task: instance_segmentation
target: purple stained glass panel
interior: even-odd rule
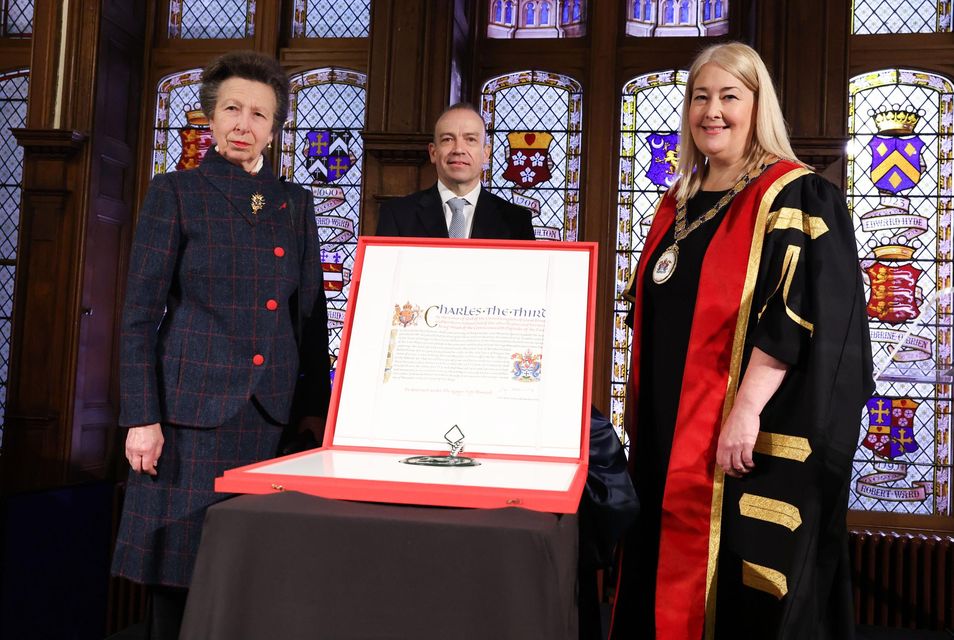
[[[168,37],[175,39],[242,39],[254,36],[256,0],[170,0],[169,11]]]
[[[487,37],[499,39],[548,38],[572,38],[586,35],[586,0],[561,0],[555,5],[556,0],[486,0],[488,14]]]
[[[954,138],[954,85],[949,78],[924,72],[891,68],[860,75],[850,79],[847,163],[847,200],[860,250],[859,259],[866,283],[867,311],[878,384],[862,418],[849,501],[851,509],[929,515],[951,515],[950,482],[951,341],[953,332],[951,278],[954,259],[950,230],[952,222],[952,142]]]
[[[32,35],[33,27],[34,0],[5,0],[0,6],[0,37],[28,37]]]
[[[292,76],[288,122],[283,127],[280,174],[310,190],[313,194],[325,277],[325,290],[328,302],[330,351],[332,359],[337,357],[358,236],[363,170],[363,140],[360,132],[364,128],[367,80],[365,75],[354,71],[334,68],[322,68]]]
[[[639,37],[699,37],[723,35],[728,33],[729,0],[650,0],[626,0],[625,29],[627,35]]]
[[[948,0],[854,0],[853,4],[851,33],[857,35],[880,34],[930,33],[943,33],[952,31],[952,3]]]
[[[2,428],[5,409],[10,345],[14,282],[16,267],[23,161],[23,150],[16,141],[10,130],[24,127],[26,122],[29,73],[26,68],[0,74],[0,175],[0,447],[2,447],[3,433]]]
[[[293,38],[359,38],[368,37],[370,32],[370,0],[295,0],[292,27]]]
[[[666,70],[636,77],[624,86],[621,99],[620,139],[616,247],[616,278],[611,373],[610,418],[624,443],[623,416],[631,353],[631,331],[626,321],[631,304],[626,297],[656,204],[672,179],[672,170],[678,157],[678,135],[682,105],[688,73],[682,70]]]

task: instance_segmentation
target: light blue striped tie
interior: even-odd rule
[[[466,238],[466,228],[464,212],[464,208],[468,203],[467,199],[456,197],[449,200],[447,203],[451,210],[452,214],[449,229],[449,238]]]

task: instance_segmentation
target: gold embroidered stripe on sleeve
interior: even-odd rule
[[[754,449],[755,452],[800,462],[804,462],[812,452],[809,441],[805,437],[792,436],[763,431],[759,431]]]
[[[827,233],[829,229],[821,217],[813,216],[799,209],[784,207],[771,213],[768,225],[768,232],[789,229],[800,229],[814,240]]]
[[[742,576],[744,585],[770,594],[779,600],[787,594],[787,580],[784,574],[770,568],[743,560],[742,563]]]
[[[788,299],[795,272],[800,254],[801,248],[791,244],[787,248],[781,271],[779,282],[771,295],[770,294],[758,315],[759,320],[764,313],[771,299],[778,291],[780,287],[783,289],[783,302],[787,316],[794,322],[807,330],[813,335],[814,325],[801,317],[790,308]]]
[[[739,502],[740,513],[744,516],[785,527],[791,531],[795,531],[802,523],[799,508],[789,503],[761,496],[744,493]]]

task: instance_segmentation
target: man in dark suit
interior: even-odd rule
[[[430,189],[387,202],[381,206],[376,236],[443,237],[535,240],[530,212],[482,189],[479,179],[483,164],[489,159],[490,151],[482,118],[472,106],[459,103],[446,109],[435,125],[434,141],[428,145],[430,157],[437,170],[438,183]],[[578,594],[580,640],[594,640],[602,637],[597,584],[597,568],[609,566],[616,541],[638,514],[638,502],[626,469],[626,459],[611,423],[594,406],[592,410],[590,440],[590,460],[587,482],[580,504],[580,555],[578,567],[579,592]]]
[[[490,150],[482,118],[472,106],[459,103],[448,108],[436,122],[433,141],[428,146],[431,162],[436,166],[438,182],[429,189],[387,202],[381,206],[376,236],[442,237],[534,240],[530,212],[489,192],[480,185],[482,165],[489,160]]]

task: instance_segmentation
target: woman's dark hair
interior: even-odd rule
[[[235,77],[263,83],[272,88],[276,98],[276,107],[272,130],[278,133],[287,118],[289,99],[289,79],[277,60],[269,56],[254,51],[234,51],[222,55],[214,59],[203,69],[199,91],[199,97],[202,109],[206,116],[211,118],[215,108],[221,83],[227,79]]]

